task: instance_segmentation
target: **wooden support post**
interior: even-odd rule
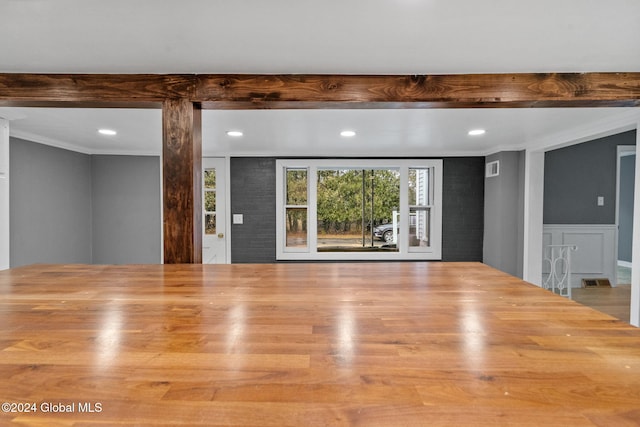
[[[201,107],[185,99],[168,99],[163,102],[163,161],[164,231],[164,264],[187,263],[202,263],[202,216],[201,151],[202,147],[201,126]]]

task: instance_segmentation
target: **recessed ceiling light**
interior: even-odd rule
[[[110,129],[99,129],[98,132],[103,135],[113,136],[117,134],[118,133],[114,130]]]
[[[356,132],[351,130],[345,130],[341,132],[340,135],[344,137],[352,137],[356,135]]]
[[[237,137],[243,136],[243,132],[239,131],[227,131],[226,133],[228,136]]]
[[[486,131],[483,129],[473,129],[475,130],[470,130],[468,133],[468,135],[475,136],[477,136],[485,134]]]

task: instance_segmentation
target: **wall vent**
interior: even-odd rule
[[[499,175],[499,164],[500,164],[499,160],[497,160],[487,163],[486,164],[486,172],[485,177],[489,178],[490,177],[494,177]]]

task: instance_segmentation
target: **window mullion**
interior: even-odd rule
[[[398,250],[400,254],[407,254],[409,251],[409,225],[410,221],[409,212],[409,199],[408,194],[409,184],[408,186],[409,178],[409,168],[406,166],[400,166],[400,190],[399,205],[400,217]]]
[[[309,168],[307,185],[308,187],[308,209],[307,213],[308,217],[308,221],[307,228],[308,232],[309,252],[314,254],[317,253],[317,166],[310,166]]]

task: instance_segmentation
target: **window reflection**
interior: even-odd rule
[[[97,364],[100,369],[108,369],[118,357],[120,349],[121,336],[123,323],[122,316],[122,309],[118,303],[113,303],[108,305],[104,313],[97,338],[96,343],[99,349],[96,353],[98,356]]]
[[[355,355],[356,324],[355,317],[352,308],[349,306],[342,306],[340,310],[337,320],[336,330],[337,334],[336,338],[338,342],[338,347],[336,357],[341,364],[351,364]]]
[[[464,305],[461,321],[461,329],[466,363],[473,369],[480,369],[484,368],[486,339],[486,333],[482,317],[477,311],[474,300]]]

